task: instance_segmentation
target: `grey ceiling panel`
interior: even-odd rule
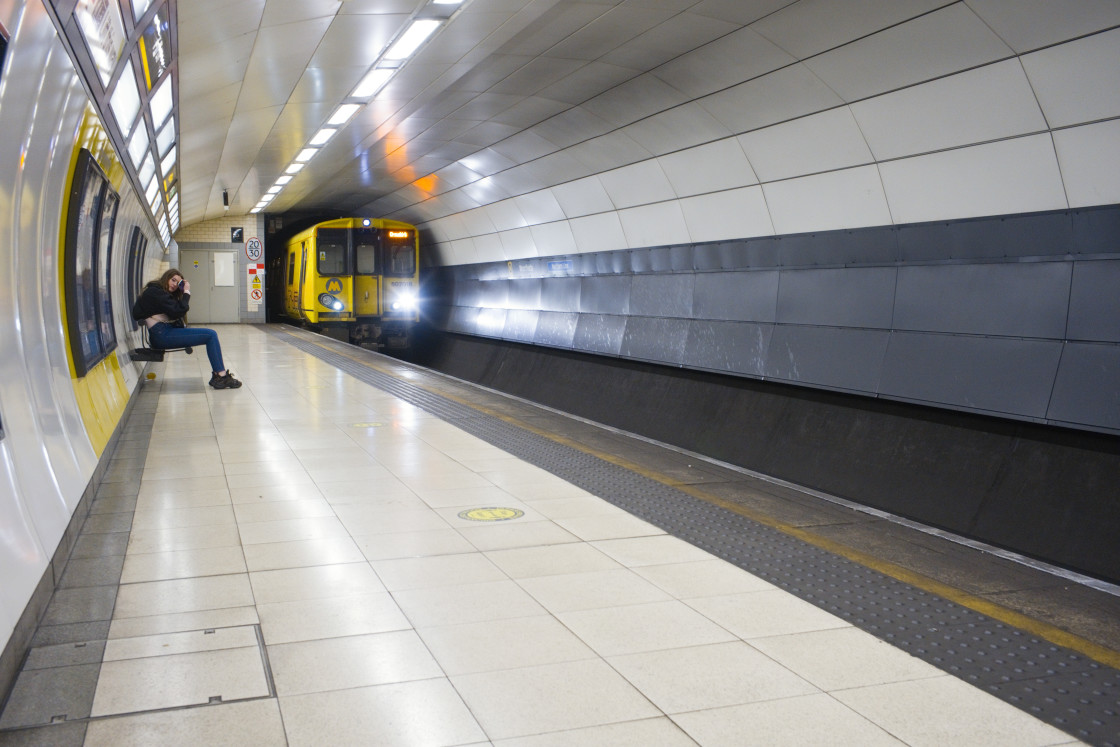
[[[689,318],[693,315],[693,291],[695,274],[652,275],[641,274],[633,276],[629,314],[641,316]]]
[[[493,119],[495,121],[520,127],[529,127],[546,120],[550,117],[567,109],[567,104],[539,97],[529,97],[521,100],[513,106],[496,115]]]
[[[605,62],[639,70],[650,70],[700,46],[736,30],[739,25],[713,18],[687,13],[672,18],[670,22],[660,24],[634,39],[620,46],[602,58]],[[678,4],[686,7],[693,4],[687,1]]]
[[[685,350],[685,358],[690,366],[751,376],[762,377],[765,372],[765,361],[774,325],[745,322],[695,321],[690,322],[689,334]]]
[[[1080,427],[1088,424],[1120,432],[1120,404],[1117,399],[1117,394],[1120,390],[1120,347],[1113,345],[1088,344],[1071,342],[1065,345],[1047,415],[1052,420],[1076,424]]]
[[[741,25],[747,25],[767,16],[781,8],[790,4],[790,0],[702,0],[689,8],[689,12]]]
[[[612,129],[612,125],[596,115],[580,107],[575,107],[550,118],[534,127],[534,131],[539,135],[560,148],[564,148],[605,133]]]
[[[685,352],[689,329],[689,321],[680,319],[668,319],[631,316],[627,322],[619,354],[629,358],[678,365],[685,363]]]
[[[608,64],[603,62],[594,61],[584,65],[563,79],[539,91],[538,95],[575,105],[583,103],[592,97],[640,74],[640,71]]]
[[[1101,29],[1120,25],[1120,4],[1095,0],[1067,0],[1061,3],[1038,1],[1026,4],[1020,0],[969,0],[969,6],[1005,41],[1017,52],[1021,53],[1069,40]]]
[[[724,138],[731,134],[729,130],[700,106],[694,103],[689,103],[649,117],[626,127],[623,131],[629,138],[641,146],[652,155],[662,155],[694,146]]]
[[[684,55],[654,71],[656,76],[691,99],[707,95],[760,76],[795,62],[791,55],[749,28],[743,28]]]
[[[1120,317],[1120,260],[1105,260],[1101,261],[1079,261],[1074,263],[1069,309],[1068,339],[1084,340],[1120,342],[1120,325],[1116,324]]]
[[[539,317],[533,342],[539,345],[567,348],[572,347],[574,337],[579,316],[577,313],[568,313],[541,311]]]
[[[1061,342],[975,337],[922,333],[894,332],[888,348],[879,390],[880,394],[910,400],[1044,419],[1062,350]]]
[[[375,61],[408,19],[408,14],[340,15],[331,22],[311,60],[310,67],[340,67],[359,64],[367,68]],[[299,24],[301,28],[306,26],[307,22]]]
[[[895,291],[896,268],[891,267],[782,270],[779,281],[776,322],[788,324],[822,325],[890,329]]]
[[[561,80],[586,64],[586,61],[539,57],[537,58],[520,58],[525,62],[517,69],[488,87],[491,92],[501,94],[510,94],[520,96],[535,96],[541,89]]]
[[[597,314],[580,314],[572,344],[574,349],[604,354],[618,355],[621,345],[626,323],[626,316],[612,316]]]
[[[767,353],[765,376],[780,380],[848,391],[874,392],[878,389],[880,372],[890,333],[886,331],[785,325],[775,325]]]
[[[526,343],[532,343],[535,337],[540,311],[533,309],[511,309],[506,314],[503,338],[509,340]]]
[[[617,314],[624,315],[629,313],[629,309],[631,278],[627,276],[600,276],[581,278],[580,311],[584,313],[601,314]]]
[[[665,11],[634,9],[622,6],[616,6],[598,18],[588,23],[558,43],[548,51],[549,56],[581,60],[597,60],[627,41],[654,27],[672,15],[672,11]]]
[[[518,36],[503,47],[503,51],[509,54],[518,54],[536,57],[551,49],[567,37],[598,18],[609,10],[609,5],[601,3],[569,2],[560,2],[554,4],[535,21],[526,27]]]
[[[775,269],[749,272],[701,273],[696,276],[694,310],[695,316],[702,319],[771,322],[775,320],[777,304],[779,273]]]
[[[742,133],[797,117],[831,108],[844,102],[826,84],[803,64],[795,64],[756,79],[735,86],[702,99],[698,102],[731,132]]]
[[[652,154],[621,131],[616,131],[579,144],[565,151],[580,162],[585,168],[581,176],[605,171],[649,159]]]
[[[645,117],[683,103],[687,100],[686,96],[651,74],[645,74],[627,81],[587,101],[583,105],[588,111],[617,126],[625,126]]]
[[[543,278],[541,294],[541,308],[545,310],[565,312],[578,312],[580,307],[581,279],[574,277],[561,277],[557,278]]]
[[[1070,298],[1072,262],[1033,262],[1029,263],[984,263],[980,264],[908,266],[899,269],[897,298],[895,310],[895,328],[905,330],[918,330],[1021,337],[1063,338],[1066,331],[1067,306]]]

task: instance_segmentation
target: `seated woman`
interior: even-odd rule
[[[173,348],[200,345],[205,345],[213,373],[208,385],[217,389],[238,388],[243,384],[224,368],[218,335],[214,330],[200,327],[187,327],[174,323],[183,319],[189,309],[190,286],[177,269],[172,268],[163,273],[159,280],[154,280],[148,283],[132,308],[133,320],[142,321],[147,326],[152,346],[156,348]]]

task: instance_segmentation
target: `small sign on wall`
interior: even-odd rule
[[[231,243],[243,243],[243,227],[231,227]]]

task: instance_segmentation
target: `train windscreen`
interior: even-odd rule
[[[383,232],[387,266],[386,275],[401,276],[413,276],[416,270],[415,253],[415,234],[412,230],[388,229]]]
[[[319,275],[338,275],[347,274],[347,261],[346,263],[348,230],[343,228],[320,228],[316,233],[317,267]]]
[[[356,274],[372,275],[377,274],[377,237],[375,229],[367,228],[356,228],[354,232],[354,239]]]

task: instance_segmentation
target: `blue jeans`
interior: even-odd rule
[[[160,322],[149,328],[149,338],[153,348],[174,348],[204,345],[211,365],[212,371],[216,373],[225,370],[218,338],[217,332],[211,329],[198,327],[176,327],[170,324]]]

